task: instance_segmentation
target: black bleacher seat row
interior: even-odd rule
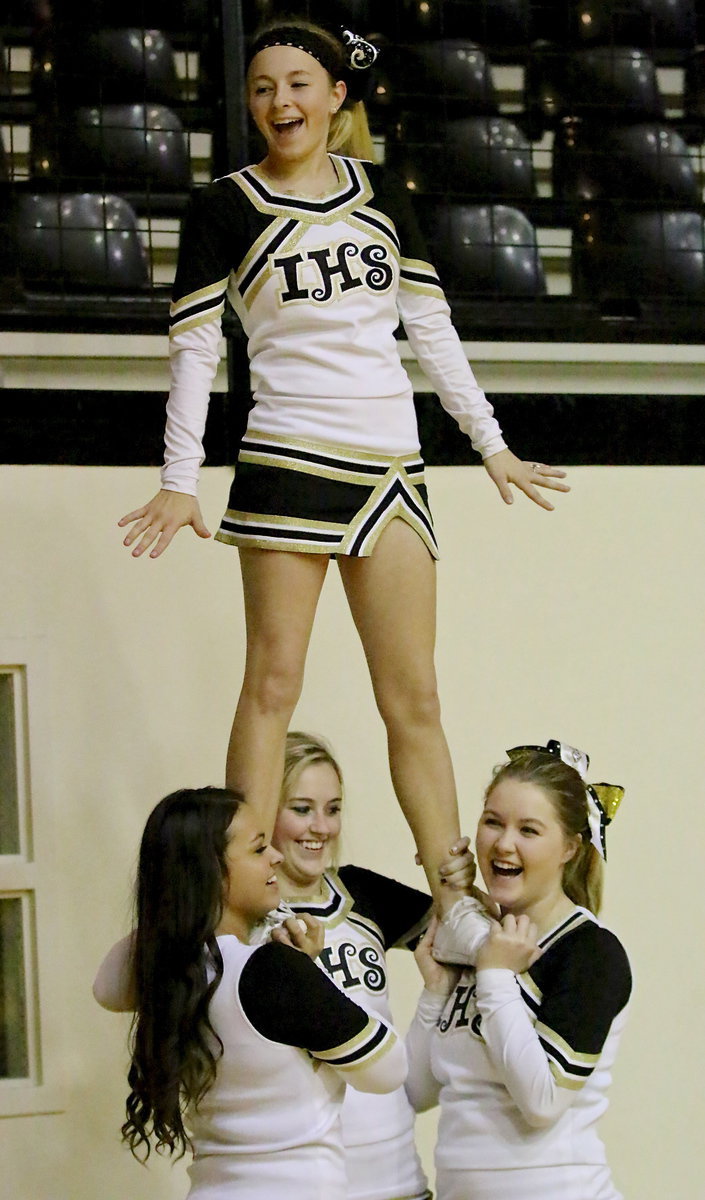
[[[591,122],[578,117],[564,119],[556,128],[553,147],[552,176],[554,197],[567,201],[629,201],[644,204],[697,206],[701,201],[701,189],[686,142],[676,130],[664,123],[644,122],[623,125],[604,122]]]
[[[517,298],[517,326],[529,327],[532,296],[538,332],[550,307],[599,305],[608,245],[625,260],[635,244],[657,261],[650,277],[660,304],[668,299],[663,283],[673,276],[676,297],[687,285],[663,267],[664,247],[678,237],[687,244],[680,257],[696,254],[703,171],[693,146],[705,141],[705,51],[693,44],[696,17],[705,42],[705,0],[227,0],[240,8],[247,36],[261,21],[301,11],[316,19],[336,19],[378,40],[383,51],[374,70],[369,115],[384,155],[415,199],[450,300],[497,299],[504,315]],[[95,223],[102,209],[79,196],[110,194],[121,198],[150,223],[143,234],[156,249],[162,304],[176,224],[152,221],[181,214],[192,182],[188,149],[191,132],[207,128],[218,140],[216,174],[237,167],[245,123],[234,123],[232,97],[227,112],[220,80],[224,28],[221,0],[42,0],[42,21],[34,45],[33,91],[19,97],[16,68],[4,74],[0,48],[0,106],[12,138],[4,140],[10,183],[0,188],[0,200],[14,191],[28,209],[47,199],[41,227],[50,243],[48,212],[62,212],[63,271],[72,217]],[[659,241],[653,237],[655,209],[680,210],[686,225],[671,222]],[[656,67],[673,64],[685,68],[682,118],[674,101],[679,72],[660,79]],[[136,243],[125,237],[137,295],[145,295]],[[644,226],[609,225],[607,219],[648,207]],[[33,0],[10,0],[10,9],[34,16]],[[32,110],[22,121],[7,116],[8,106]],[[185,88],[182,76],[200,64],[198,80]],[[551,258],[539,255],[537,226]],[[575,216],[590,209],[589,231]],[[568,278],[571,231],[576,258]],[[177,78],[175,49],[197,51],[180,58]],[[700,299],[690,266],[690,296]],[[106,226],[103,231],[103,260],[109,257]],[[499,309],[486,326],[501,328]],[[26,61],[29,29],[19,56]],[[560,230],[554,244],[547,227]],[[7,46],[18,46],[16,29]]]
[[[37,194],[21,193],[16,198],[12,220],[20,275],[27,289],[63,293],[89,290],[96,293],[125,292],[134,293],[148,290],[150,285],[149,265],[139,234],[135,212],[125,200],[115,195],[82,193],[70,194],[43,193]]]
[[[534,36],[558,42],[565,46],[606,45],[636,46],[660,57],[662,51],[680,51],[692,49],[696,43],[696,0],[537,0],[534,4]]]
[[[400,40],[424,40],[442,38],[468,38],[494,48],[525,46],[531,41],[531,0],[426,0],[402,0],[400,18]]]
[[[31,156],[32,180],[37,184],[60,179],[63,188],[100,188],[144,196],[138,205],[154,211],[160,207],[170,208],[168,199],[162,203],[156,198],[173,192],[185,199],[192,184],[186,138],[179,118],[173,111],[160,104],[118,104],[70,109],[64,114],[37,120],[33,126]]]
[[[213,11],[210,0],[51,0],[52,21],[57,27],[81,32],[114,28],[135,27],[163,30],[169,34],[185,33],[193,39],[213,21]]]
[[[533,49],[527,69],[525,107],[534,135],[539,137],[543,130],[554,127],[564,116],[581,116],[600,121],[622,122],[664,119],[665,112],[654,61],[646,52],[637,47],[613,46],[599,46],[567,52],[554,45],[544,44]]]
[[[662,303],[705,302],[705,220],[701,211],[657,210],[638,212],[621,210],[614,206],[595,210],[586,209],[576,222],[573,247],[573,287],[576,295],[593,299],[656,298]]]
[[[451,39],[386,48],[381,67],[387,81],[387,91],[384,101],[385,106],[406,109],[417,108],[421,111],[447,115],[494,114],[498,109],[490,62],[483,49],[469,39]],[[375,97],[373,93],[371,104],[374,109]]]
[[[524,213],[512,206],[497,204],[474,205],[442,202],[424,204],[419,210],[421,224],[428,241],[431,255],[443,284],[453,297],[474,299],[481,296],[524,300],[544,296],[546,292],[545,277],[534,227]]]
[[[38,104],[79,105],[153,101],[172,106],[180,100],[180,87],[176,71],[173,47],[163,31],[130,27],[100,30],[64,31],[44,37],[35,50],[33,68],[34,91]]]
[[[386,161],[403,181],[412,196],[440,193],[510,202],[534,198],[536,193],[531,144],[513,121],[503,116],[474,116],[443,120],[421,120],[418,113],[400,114],[394,129],[394,137],[387,141]]]

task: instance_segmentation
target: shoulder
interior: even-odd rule
[[[338,874],[340,881],[351,897],[357,912],[373,921],[381,931],[386,949],[410,945],[426,926],[430,915],[431,899],[427,893],[371,870],[353,865],[340,867]]]
[[[221,209],[225,210],[245,208],[247,203],[245,194],[237,183],[237,174],[217,178],[206,184],[200,185],[192,189],[190,200],[190,207],[206,209],[210,211]]]
[[[295,991],[301,986],[308,986],[312,977],[315,981],[321,973],[309,956],[289,946],[276,942],[269,942],[260,946],[245,948],[249,953],[241,977],[241,992],[254,994],[273,989]]]
[[[586,912],[584,919],[548,945],[542,956],[529,972],[544,992],[553,990],[569,980],[582,988],[587,996],[609,996],[617,1011],[626,1004],[631,992],[632,980],[630,965],[625,949],[615,934]]]
[[[427,905],[430,901],[427,895],[399,881],[370,869],[351,864],[347,864],[339,868],[337,872],[338,877],[353,897],[365,898],[370,897],[383,899],[387,897],[402,896],[410,897],[414,895],[422,898]]]

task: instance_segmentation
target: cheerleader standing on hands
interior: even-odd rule
[[[553,508],[537,487],[567,491],[562,470],[520,461],[507,449],[490,406],[468,366],[435,271],[429,262],[403,187],[385,168],[366,161],[373,153],[363,105],[354,95],[377,51],[345,30],[342,37],[299,21],[268,27],[250,46],[247,86],[249,110],[267,146],[263,160],[199,190],[184,224],[172,304],[170,389],[161,490],[148,504],[121,518],[134,556],[158,557],[184,524],[208,538],[196,496],[209,389],[217,366],[221,315],[227,293],[247,334],[255,401],[237,462],[229,504],[216,538],[239,548],[247,630],[246,666],[229,745],[226,780],[262,809],[265,828],[272,830],[282,774],[286,731],[299,696],[313,620],[330,557],[334,553],[369,668],[376,701],[386,727],[393,784],[440,912],[453,903],[441,886],[439,867],[460,835],[452,764],[441,724],[434,663],[436,542],[428,504],[410,382],[401,364],[394,334],[401,317],[412,349],[445,407],[469,436],[506,503],[512,503],[512,483],[543,508]]]

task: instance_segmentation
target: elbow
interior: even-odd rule
[[[105,1010],[116,1013],[130,1012],[134,1010],[135,1006],[134,998],[129,987],[118,990],[102,981],[99,973],[93,984],[92,993],[95,1000]]]
[[[115,997],[111,996],[108,990],[102,985],[100,980],[96,979],[93,984],[92,993],[95,1000],[102,1008],[112,1012],[121,1011],[115,1002]]]
[[[566,1106],[562,1103],[553,1105],[549,1103],[533,1107],[523,1107],[521,1111],[524,1119],[531,1128],[537,1130],[545,1130],[551,1128],[565,1112]]]
[[[378,1064],[359,1073],[356,1078],[355,1073],[350,1076],[346,1075],[346,1082],[356,1090],[366,1093],[379,1094],[386,1094],[396,1091],[404,1085],[407,1076],[408,1066],[405,1049],[401,1042],[397,1042]]]
[[[407,1098],[414,1112],[418,1114],[428,1111],[437,1105],[438,1101],[438,1094],[434,1091],[433,1093],[429,1090],[424,1091],[410,1084],[408,1079],[405,1085]]]

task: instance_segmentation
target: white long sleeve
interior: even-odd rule
[[[102,1007],[114,1012],[133,1011],[135,1003],[132,969],[132,953],[134,934],[130,933],[111,947],[98,969],[93,985],[93,996]]]
[[[423,1112],[435,1106],[439,1099],[440,1086],[431,1069],[431,1044],[437,1022],[443,1010],[447,997],[423,989],[414,1018],[409,1028],[406,1039],[406,1045],[408,1060],[408,1071],[405,1086],[410,1103],[416,1112]]]
[[[537,1128],[545,1128],[557,1121],[570,1106],[577,1093],[569,1087],[557,1085],[550,1063],[524,1005],[515,975],[510,970],[495,968],[476,971],[476,1006],[482,1017],[483,1038],[490,1057],[514,1102],[528,1123]]]
[[[470,439],[474,449],[485,458],[507,448],[498,423],[493,414],[493,409],[476,380],[450,316],[450,310],[444,297],[414,292],[400,288],[398,303],[409,345],[437,394],[443,407]]]
[[[203,440],[210,396],[210,389],[220,361],[219,350],[221,324],[219,319],[196,327],[183,334],[172,334],[170,345],[171,384],[166,412],[165,451],[161,477],[162,488],[196,495],[199,470],[204,459]]]

